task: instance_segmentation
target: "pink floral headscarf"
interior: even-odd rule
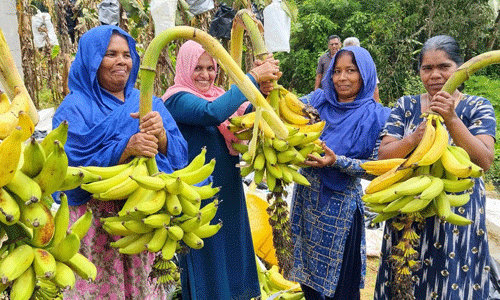
[[[194,84],[191,78],[191,74],[193,73],[195,68],[198,63],[200,57],[205,51],[201,45],[193,41],[189,40],[184,43],[180,48],[177,56],[176,67],[176,74],[174,78],[174,85],[168,88],[164,95],[161,98],[165,101],[174,94],[183,91],[188,92],[208,101],[213,101],[226,92],[225,90],[212,84],[210,88],[205,92],[200,92]],[[224,122],[217,126],[220,132],[224,137],[228,148],[231,155],[235,156],[239,153],[232,147],[232,143],[241,143],[242,141],[235,137],[233,133],[226,128],[230,123],[227,119]],[[231,117],[243,115],[249,103],[245,101]],[[217,72],[217,64],[215,59],[213,59],[215,69]]]

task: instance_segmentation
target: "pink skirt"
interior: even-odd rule
[[[148,277],[156,254],[144,252],[138,255],[121,255],[116,248],[112,248],[109,244],[121,237],[109,235],[101,226],[100,218],[116,216],[124,201],[113,201],[105,202],[91,199],[88,203],[78,206],[70,206],[70,224],[74,223],[79,217],[85,213],[87,206],[93,211],[93,223],[87,234],[81,242],[80,252],[94,263],[97,269],[96,281],[91,282],[82,279],[77,275],[77,279],[74,289],[64,292],[64,299],[82,300],[87,299],[98,300],[139,299],[152,300],[167,299],[167,292],[161,287],[157,286]]]

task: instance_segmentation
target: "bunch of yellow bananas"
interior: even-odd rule
[[[396,218],[391,224],[394,229],[402,232],[401,238],[392,249],[389,260],[394,273],[393,281],[394,299],[407,299],[412,297],[413,286],[412,273],[421,268],[421,263],[418,259],[419,254],[414,248],[419,242],[420,237],[415,231],[413,222],[423,222],[426,218],[436,216],[442,220],[455,225],[467,225],[473,222],[461,215],[466,211],[462,206],[470,200],[470,193],[475,181],[471,177],[482,177],[483,170],[472,162],[466,151],[462,147],[448,145],[450,135],[442,123],[442,117],[436,114],[425,114],[426,119],[426,128],[420,143],[407,159],[391,159],[367,162],[361,165],[368,173],[378,176],[366,187],[366,193],[362,198],[370,210],[380,214],[373,219],[372,223],[381,222],[392,218]],[[456,211],[451,207],[457,207]]]
[[[257,268],[259,283],[261,291],[261,299],[265,300],[271,297],[273,299],[294,300],[298,300],[305,299],[304,294],[301,290],[299,283],[293,282],[286,279],[283,276],[279,271],[279,266],[273,265],[267,270],[264,265],[257,256],[256,258]]]
[[[4,290],[10,286],[10,299],[16,300],[23,299],[56,299],[62,296],[62,290],[73,288],[76,280],[75,273],[84,279],[94,280],[97,274],[96,266],[84,256],[78,252],[80,247],[80,241],[86,234],[92,222],[92,213],[90,209],[68,228],[69,222],[69,209],[66,194],[60,193],[61,204],[54,217],[43,203],[39,202],[45,207],[36,208],[38,227],[29,228],[35,223],[24,220],[9,226],[2,225],[2,237],[7,236],[7,240],[2,245],[0,249],[2,256],[0,263],[0,290]],[[31,203],[23,206],[32,206],[36,203]]]
[[[483,172],[480,167],[471,162],[467,152],[461,147],[448,145],[449,135],[438,115],[428,114],[425,132],[420,143],[408,159],[392,159],[367,162],[361,165],[369,174],[380,175],[367,186],[363,199],[369,209],[380,214],[373,221],[374,223],[383,221],[401,214],[409,214],[419,212],[420,216],[426,218],[436,215],[443,220],[456,225],[468,225],[471,221],[452,211],[450,207],[461,207],[469,201],[470,195],[468,191],[474,186],[474,180],[467,177],[480,177]],[[463,207],[457,211],[463,213]],[[436,126],[432,125],[434,120]]]
[[[116,216],[101,219],[104,229],[112,235],[123,237],[110,244],[118,249],[120,253],[133,255],[145,251],[154,252],[161,252],[161,258],[165,261],[171,260],[176,252],[181,249],[180,240],[190,248],[199,249],[203,247],[203,239],[216,234],[223,224],[210,224],[216,213],[220,201],[216,199],[201,208],[201,200],[210,199],[221,189],[210,184],[202,186],[194,185],[205,181],[213,172],[215,165],[215,160],[205,163],[206,148],[203,148],[200,153],[184,168],[169,174],[161,172],[149,175],[144,158],[136,158],[128,164],[110,167],[80,167],[86,171],[103,178],[105,180],[82,184],[82,188],[92,193],[95,198],[105,201],[115,199],[126,199],[122,208]],[[158,275],[164,283],[173,283],[170,279],[176,271],[171,268],[164,268],[170,270],[167,275],[162,266],[159,270],[153,271],[152,276]],[[160,262],[159,266],[164,264]]]
[[[241,175],[245,176],[254,171],[254,182],[258,184],[265,179],[270,193],[269,200],[273,199],[268,209],[270,217],[269,221],[273,229],[273,240],[279,264],[285,270],[289,270],[291,243],[289,233],[290,225],[289,221],[288,204],[282,199],[285,192],[284,187],[293,182],[303,185],[309,186],[310,184],[306,178],[298,172],[299,167],[307,167],[304,162],[309,154],[318,156],[323,152],[319,138],[325,125],[325,121],[320,121],[317,111],[312,107],[303,103],[292,93],[277,84],[272,92],[265,98],[288,129],[288,136],[284,139],[278,138],[265,120],[259,116],[259,110],[241,116],[230,118],[229,130],[235,133],[235,136],[242,140],[250,140],[249,144],[233,144],[234,148],[242,154]]]

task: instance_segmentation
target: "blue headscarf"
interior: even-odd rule
[[[310,102],[318,111],[322,120],[326,121],[327,125],[320,139],[338,155],[343,155],[350,158],[366,159],[371,156],[380,132],[384,125],[391,111],[389,108],[385,108],[374,100],[373,95],[376,85],[377,76],[374,61],[366,49],[356,46],[351,46],[338,51],[332,60],[322,80],[322,89],[317,89],[311,96]],[[345,51],[352,52],[363,82],[360,90],[355,100],[349,103],[340,103],[332,79],[335,64],[340,53]],[[328,188],[342,192],[353,178],[340,170],[332,168],[319,169],[322,181]]]
[[[65,150],[68,156],[69,164],[73,166],[111,166],[117,164],[131,136],[139,131],[139,120],[132,118],[130,113],[139,111],[139,91],[134,86],[138,74],[140,62],[139,56],[135,48],[135,40],[128,34],[117,26],[105,25],[91,29],[80,38],[76,57],[70,68],[68,85],[71,92],[65,98],[55,113],[52,123],[53,128],[57,127],[63,120],[67,120],[69,124],[68,140],[65,145]],[[97,77],[97,73],[102,60],[107,50],[109,42],[113,33],[118,33],[127,39],[133,63],[129,78],[124,89],[125,101],[120,100],[99,85]],[[156,159],[159,170],[168,173],[185,166],[187,162],[187,144],[170,114],[166,109],[161,99],[153,97],[152,109],[160,113],[167,133],[168,145],[168,155],[157,154]],[[81,205],[90,199],[89,194],[79,189],[67,192],[70,205]]]

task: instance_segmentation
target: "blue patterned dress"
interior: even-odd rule
[[[312,186],[295,185],[291,213],[291,228],[294,247],[294,262],[288,278],[307,286],[329,297],[333,297],[341,276],[341,270],[344,257],[345,245],[357,209],[364,215],[363,204],[361,198],[362,194],[361,177],[366,175],[365,171],[360,167],[362,160],[352,159],[339,155],[336,161],[330,168],[338,168],[351,176],[351,181],[343,192],[336,192],[332,190],[327,194],[318,173],[318,169],[312,168],[302,169],[301,173],[307,178]],[[361,268],[361,279],[359,283],[352,282],[348,284],[354,289],[363,288],[366,271],[366,260],[365,231],[362,225],[361,237],[354,237],[361,240],[360,254]],[[327,196],[328,201],[321,201]]]
[[[477,178],[469,202],[462,207],[452,208],[455,212],[475,222],[469,226],[458,226],[448,223],[443,223],[435,217],[426,219],[425,227],[416,229],[421,238],[421,243],[416,249],[420,254],[422,268],[414,273],[415,287],[414,294],[417,300],[431,299],[476,300],[487,299],[489,292],[489,251],[485,220],[485,192],[483,178]],[[488,100],[477,96],[464,95],[455,110],[458,116],[473,135],[489,135],[495,137],[496,121],[492,105]],[[381,135],[388,135],[401,139],[414,131],[423,119],[420,117],[421,113],[420,95],[415,96],[406,96],[399,99],[391,114]],[[389,221],[385,228],[380,266],[376,284],[375,300],[391,299],[391,290],[390,285],[392,272],[387,261],[390,255],[391,247],[399,239],[398,232],[393,231]]]

